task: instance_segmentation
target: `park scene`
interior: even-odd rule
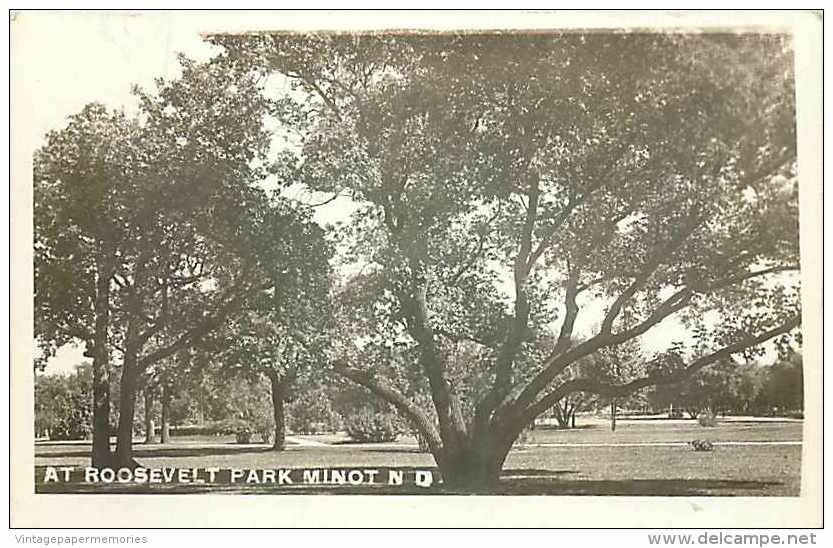
[[[413,32],[205,34],[206,58],[178,57],[178,76],[135,87],[130,105],[88,104],[45,135],[33,158],[34,236],[34,473],[36,493],[726,496],[800,497],[804,410],[793,52],[786,35],[745,33],[552,32],[531,33]],[[83,481],[90,468],[133,476],[138,470],[220,470],[208,482]],[[313,469],[328,481],[269,482],[263,471],[300,478]],[[236,469],[257,472],[251,481],[230,481]],[[74,351],[78,359],[65,368],[57,365]],[[405,482],[365,480],[376,473]]]

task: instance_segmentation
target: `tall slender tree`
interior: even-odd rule
[[[109,437],[111,352],[110,344],[113,277],[130,252],[129,226],[134,222],[134,210],[128,205],[137,197],[130,186],[140,143],[138,125],[121,113],[109,111],[100,104],[90,104],[70,118],[66,128],[48,133],[44,146],[35,153],[33,164],[34,188],[34,207],[35,335],[42,352],[35,366],[40,367],[63,345],[80,340],[86,347],[85,354],[92,358],[94,405],[92,463],[96,466],[108,466],[112,459]]]

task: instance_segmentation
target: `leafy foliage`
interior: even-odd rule
[[[38,374],[35,378],[35,435],[46,435],[51,440],[73,440],[86,439],[92,431],[92,374],[88,364],[76,366],[74,373],[67,376]]]
[[[182,57],[182,76],[172,81],[158,80],[155,91],[135,90],[141,105],[134,119],[92,104],[70,119],[68,127],[48,134],[45,145],[35,154],[35,278],[36,334],[45,359],[69,341],[83,340],[104,378],[117,363],[120,376],[120,430],[118,454],[128,465],[136,394],[140,379],[171,385],[189,377],[225,344],[217,335],[238,313],[270,302],[274,307],[286,306],[285,293],[304,300],[303,289],[324,250],[320,229],[310,221],[310,213],[261,187],[272,168],[267,160],[272,136],[263,123],[276,106],[263,93],[257,76],[217,59],[201,64]]]
[[[578,391],[619,397],[653,384],[672,383],[732,354],[756,355],[763,341],[775,339],[786,345],[800,322],[797,286],[798,248],[793,81],[789,43],[780,35],[580,33],[522,35],[476,34],[458,35],[298,35],[216,36],[230,61],[290,82],[291,92],[276,99],[278,117],[300,137],[294,176],[313,190],[347,195],[360,205],[342,243],[373,289],[356,292],[359,304],[347,333],[363,343],[337,345],[337,370],[397,407],[426,435],[446,479],[466,476],[477,448],[500,447],[489,458],[492,472],[524,425],[567,395]],[[612,352],[674,315],[685,322],[695,342],[648,358],[655,367],[626,379],[601,375],[560,378],[576,360]],[[590,301],[603,304],[597,325],[578,342],[574,328]],[[434,412],[426,415],[401,382],[421,375]],[[462,355],[468,383],[456,379],[455,357]],[[380,356],[394,351],[395,359],[356,359],[369,352]],[[720,316],[717,322],[704,320],[707,311]]]
[[[297,396],[287,407],[287,426],[290,431],[299,434],[315,434],[323,432],[337,432],[342,428],[343,418],[335,411],[329,389],[322,387],[306,387],[302,390],[297,391]]]
[[[695,374],[681,383],[655,387],[650,394],[652,405],[658,409],[666,408],[670,405],[686,410],[692,418],[702,414],[730,414],[769,415],[777,412],[781,414],[803,410],[803,380],[801,354],[793,352],[771,365],[765,366],[755,362],[739,365],[730,361],[720,362]]]
[[[399,434],[402,433],[402,428],[399,420],[395,414],[365,411],[361,411],[346,418],[345,423],[345,429],[352,440],[362,443],[375,442],[384,442],[395,441]]]

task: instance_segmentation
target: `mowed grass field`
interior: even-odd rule
[[[473,491],[478,494],[712,496],[798,496],[800,492],[802,422],[725,421],[710,429],[699,426],[695,421],[621,420],[613,433],[605,421],[590,419],[574,431],[539,427],[509,454],[499,486]],[[313,485],[239,484],[122,484],[44,483],[44,466],[88,466],[90,445],[82,443],[44,443],[35,445],[36,492],[132,492],[189,493],[207,492],[285,494],[326,493],[330,494],[373,493],[398,494],[461,494],[443,488],[432,455],[419,452],[408,436],[387,444],[352,444],[345,435],[293,436],[285,452],[274,452],[264,445],[238,445],[228,438],[176,438],[168,445],[137,445],[136,458],[146,468],[297,469],[319,468],[432,470],[436,481],[429,489],[406,482],[403,486],[373,485]],[[717,443],[712,452],[696,452],[685,444],[694,439],[708,439]]]

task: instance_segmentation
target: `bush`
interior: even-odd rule
[[[690,444],[694,450],[698,452],[705,451],[713,451],[713,443],[709,440],[694,440],[690,442]]]
[[[92,374],[89,365],[76,366],[76,371],[71,375],[66,377],[58,375],[35,375],[35,435],[47,436],[52,440],[80,440],[89,438],[92,431]]]
[[[171,436],[204,435],[229,435],[236,434],[239,430],[250,427],[249,423],[241,419],[226,419],[222,420],[196,425],[187,425],[171,427]]]
[[[205,434],[222,435],[236,434],[239,430],[244,429],[249,427],[248,423],[240,419],[224,419],[226,420],[216,421],[205,425]]]
[[[254,428],[244,421],[241,421],[236,428],[234,432],[236,439],[237,444],[246,444],[251,443],[251,439],[254,432]]]
[[[703,427],[716,427],[717,423],[716,415],[710,411],[704,411],[699,413],[697,417],[698,424]]]
[[[273,429],[272,424],[253,424],[243,419],[236,418],[232,418],[192,425],[183,425],[171,426],[170,431],[170,435],[174,437],[183,436],[214,436],[235,435],[240,429],[245,429],[262,434],[266,432],[271,436]],[[157,431],[161,426],[157,425]]]
[[[81,440],[88,439],[92,432],[91,426],[87,420],[71,415],[70,416],[59,420],[49,432],[49,438],[52,440]]]
[[[356,442],[382,442],[395,441],[399,434],[403,432],[402,428],[397,419],[393,414],[367,411],[361,411],[349,417],[345,422],[345,428],[349,436]]]
[[[419,452],[424,453],[430,453],[430,446],[427,439],[419,432],[415,432],[414,434],[417,439]]]
[[[257,432],[260,439],[262,443],[269,444],[273,442],[274,428],[260,427]]]
[[[301,434],[315,434],[323,432],[335,432],[341,429],[342,425],[340,416],[332,407],[331,401],[327,393],[321,390],[316,390],[301,395],[297,400],[293,401],[286,406],[286,420],[288,429],[294,433]]]

